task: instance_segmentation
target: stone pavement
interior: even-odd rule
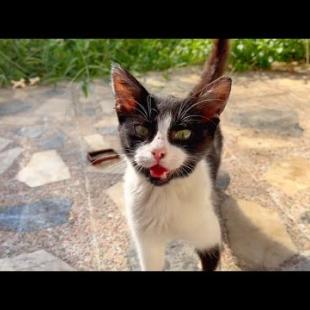
[[[91,167],[86,159],[86,151],[106,147],[119,148],[111,89],[105,81],[96,81],[91,86],[88,99],[84,97],[78,84],[65,83],[52,87],[34,87],[23,89],[0,89],[0,270],[139,270],[136,255],[129,237],[123,214],[122,179],[123,161]],[[222,118],[222,126],[225,138],[222,172],[217,184],[218,206],[225,243],[221,270],[310,270],[310,121],[310,94],[309,73],[250,72],[232,75],[233,81],[232,95]],[[185,95],[198,80],[201,67],[190,67],[162,73],[150,73],[140,78],[149,89],[158,94]],[[199,270],[199,262],[190,246],[180,241],[171,244],[167,251],[166,270]]]

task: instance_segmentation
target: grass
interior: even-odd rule
[[[9,86],[12,80],[27,79],[40,76],[42,83],[52,83],[62,80],[84,81],[84,85],[93,78],[103,78],[109,76],[111,61],[116,61],[133,72],[142,73],[151,70],[161,70],[195,64],[199,64],[204,62],[211,47],[212,41],[205,39],[22,39],[16,40],[3,38],[0,42],[0,86]],[[239,39],[232,41],[230,64],[231,68],[236,71],[254,69],[268,69],[273,61],[289,62],[294,61],[306,61],[306,40],[298,39]]]

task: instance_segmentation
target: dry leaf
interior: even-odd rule
[[[26,86],[25,80],[23,78],[18,81],[12,80],[11,82],[13,85],[13,89],[20,88],[25,88]]]
[[[34,77],[36,78],[31,78],[29,79],[30,85],[30,86],[34,86],[36,84],[40,81],[40,78],[38,77]]]

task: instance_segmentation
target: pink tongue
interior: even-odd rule
[[[163,176],[168,170],[165,168],[157,164],[157,165],[154,166],[150,168],[150,173],[152,177],[159,178]]]

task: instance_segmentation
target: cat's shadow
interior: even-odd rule
[[[303,266],[309,266],[309,267],[305,267],[310,270],[310,258],[300,254],[292,248],[274,240],[271,236],[266,234],[257,227],[243,212],[236,199],[221,190],[216,190],[219,198],[218,204],[224,241],[228,245],[232,252],[236,264],[240,270],[247,271],[272,271],[281,270],[289,271],[300,270],[293,267],[287,267],[295,264],[288,264],[286,263],[293,260],[301,262]],[[227,226],[226,221],[229,215],[223,216],[224,208],[232,208],[234,216],[233,222],[241,225],[238,227],[239,233],[234,235],[234,246],[232,243],[230,233],[227,233]],[[241,251],[241,257],[238,255]],[[240,240],[235,236],[239,236]]]

